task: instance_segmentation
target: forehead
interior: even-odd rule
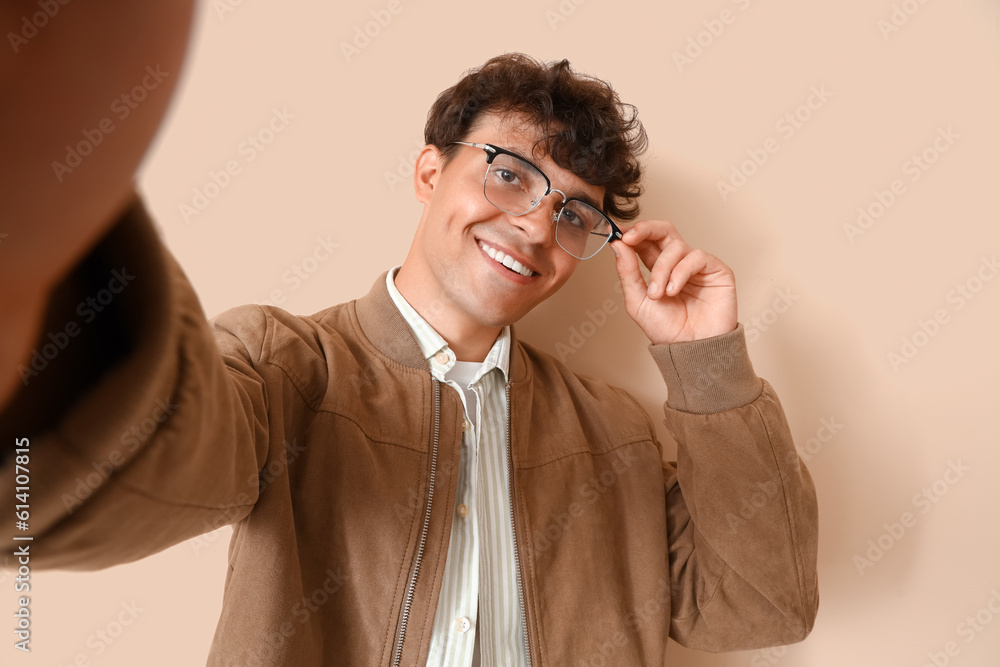
[[[485,137],[491,142],[514,151],[530,159],[542,161],[548,159],[543,139],[545,134],[543,128],[535,124],[525,115],[516,113],[502,114],[488,112],[480,115],[469,130],[469,137]]]

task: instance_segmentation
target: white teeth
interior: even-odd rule
[[[481,247],[491,258],[523,276],[529,277],[534,274],[532,271],[511,257],[481,242]]]

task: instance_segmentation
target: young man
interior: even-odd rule
[[[131,200],[93,247],[82,242],[59,255],[70,269],[50,272],[42,303],[11,304],[9,312],[47,314],[22,318],[19,369],[83,295],[105,287],[116,296],[44,371],[8,392],[0,425],[4,444],[0,512],[13,512],[14,446],[29,448],[33,474],[45,483],[32,488],[33,564],[86,570],[131,561],[226,524],[234,525],[223,608],[209,665],[492,665],[663,664],[667,637],[705,651],[736,650],[801,640],[810,631],[817,608],[815,496],[772,388],[752,372],[737,314],[733,272],[713,256],[690,247],[667,221],[638,221],[620,240],[615,222],[635,217],[644,133],[607,84],[574,74],[565,62],[546,65],[513,54],[492,60],[441,95],[431,111],[414,176],[415,195],[425,207],[403,266],[379,276],[368,295],[305,318],[260,305],[231,309],[209,325],[186,278],[158,239],[139,202]],[[578,264],[611,240],[628,314],[642,327],[667,386],[666,422],[678,441],[678,463],[665,461],[648,415],[623,391],[578,375],[518,338],[511,325],[564,284]],[[18,543],[8,541],[4,565],[15,565]],[[648,286],[639,271],[639,261],[652,270]]]

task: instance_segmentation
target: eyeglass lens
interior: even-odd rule
[[[489,202],[512,215],[522,215],[533,209],[546,192],[548,184],[543,174],[528,162],[507,154],[498,154],[489,165],[484,183],[484,194]],[[610,224],[600,211],[581,201],[571,200],[562,208],[556,223],[556,239],[561,247],[575,257],[586,259],[597,253],[606,243],[611,234]]]

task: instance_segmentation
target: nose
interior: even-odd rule
[[[561,191],[553,189],[541,201],[538,206],[526,214],[519,216],[509,216],[510,220],[514,226],[523,231],[529,242],[545,247],[550,246],[554,240],[554,233],[555,223],[566,197]],[[557,192],[558,198],[546,201],[549,195]]]

